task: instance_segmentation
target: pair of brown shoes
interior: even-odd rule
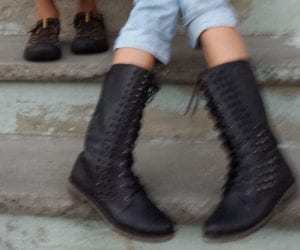
[[[74,22],[73,22],[76,34],[71,44],[71,51],[76,54],[88,54],[99,53],[107,51],[109,48],[103,17],[101,14],[90,12],[79,12],[74,18]],[[24,51],[24,59],[31,61],[50,61],[60,59],[62,54],[59,40],[60,26],[60,22],[58,18],[49,18],[47,19],[39,20],[36,24],[30,31],[31,35]]]

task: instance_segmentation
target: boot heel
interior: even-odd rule
[[[67,183],[67,188],[68,192],[72,198],[75,198],[73,199],[83,203],[86,203],[87,201],[84,197],[83,195],[75,186],[70,180],[68,184]]]
[[[285,193],[282,198],[280,202],[282,206],[282,202],[284,204],[295,197],[297,195],[298,189],[297,185],[294,183]]]

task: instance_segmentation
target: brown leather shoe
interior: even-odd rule
[[[76,31],[75,37],[71,45],[71,51],[76,54],[91,54],[104,52],[109,49],[105,28],[103,17],[102,15],[97,13],[91,12],[79,12],[74,18],[74,27]]]
[[[29,32],[31,34],[28,42],[24,51],[24,59],[31,61],[50,61],[59,59],[61,56],[61,50],[59,46],[60,20],[56,18],[49,18],[45,19],[39,20],[36,24]]]

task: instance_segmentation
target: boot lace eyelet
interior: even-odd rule
[[[141,120],[143,116],[143,110],[150,101],[150,98],[157,92],[158,88],[153,79],[150,79],[150,74],[145,74],[144,79],[142,79],[143,75],[139,74],[133,76],[131,81],[126,82],[125,86],[113,112],[108,114],[103,113],[99,119],[105,118],[105,126],[102,133],[101,144],[101,148],[97,151],[99,168],[96,185],[100,194],[101,198],[109,199],[113,197],[114,193],[118,196],[119,194],[110,189],[119,188],[126,190],[123,198],[127,203],[134,194],[143,190],[143,186],[140,184],[139,180],[130,167],[134,164],[134,159],[132,152],[141,127]],[[114,183],[116,178],[123,179]],[[107,196],[110,191],[111,197]],[[97,141],[100,137],[96,137]]]
[[[117,165],[121,168],[125,166],[126,162],[127,161],[123,161],[119,163],[121,164]]]
[[[124,201],[127,202],[130,200],[131,196],[129,195],[127,195],[124,197]]]

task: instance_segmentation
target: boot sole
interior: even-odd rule
[[[90,206],[96,210],[96,211],[101,217],[106,225],[113,231],[122,236],[136,240],[146,242],[160,242],[167,241],[173,238],[174,237],[174,233],[159,234],[144,234],[126,229],[122,228],[115,219],[108,215],[100,208],[96,205],[88,195],[81,191],[71,179],[69,179],[68,188],[69,191],[71,195],[72,195],[76,198],[84,202],[87,202]]]
[[[232,235],[216,237],[205,235],[203,235],[204,238],[206,242],[211,243],[225,243],[227,242],[240,240],[247,237],[248,236],[257,231],[267,224],[271,219],[276,211],[280,209],[286,205],[290,199],[291,199],[296,195],[297,191],[297,186],[294,182],[290,187],[284,194],[277,204],[276,205],[272,210],[268,216],[259,223],[246,231]]]

